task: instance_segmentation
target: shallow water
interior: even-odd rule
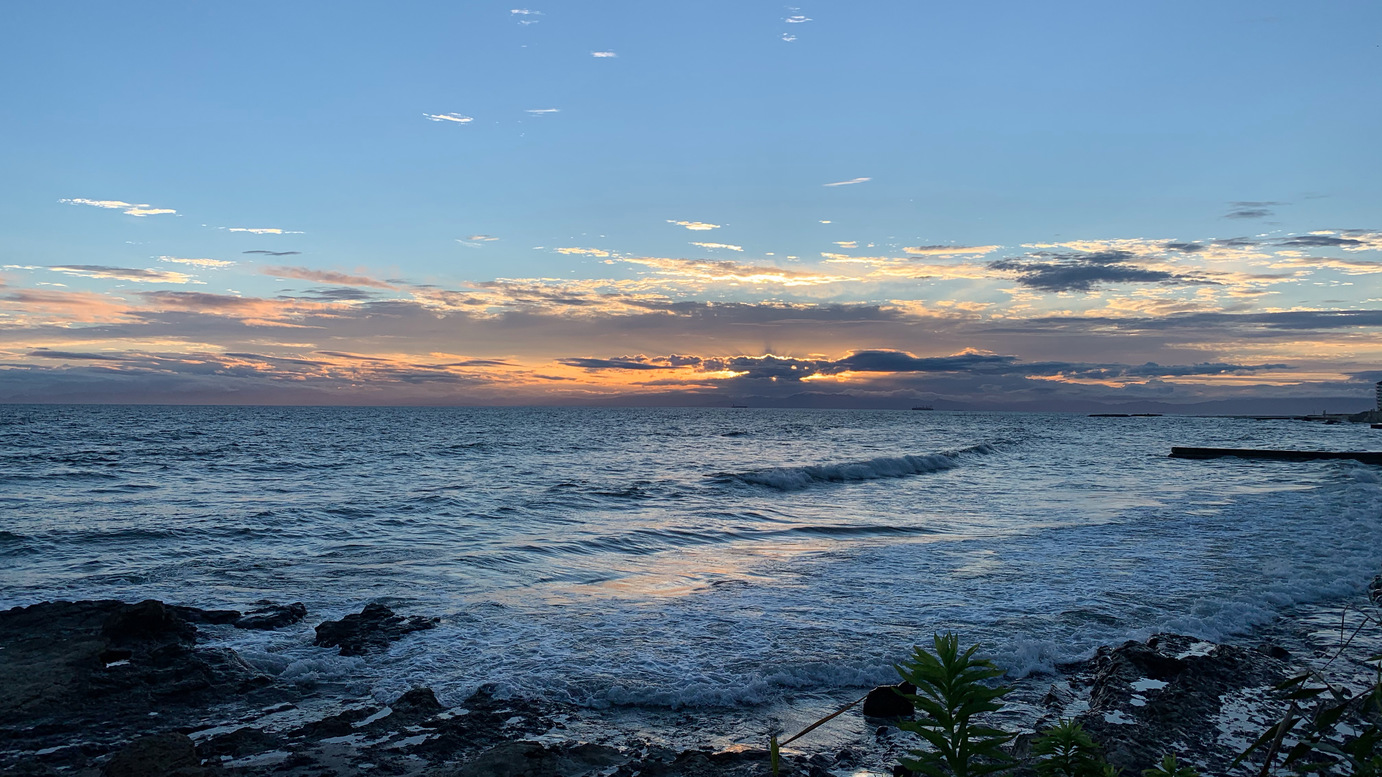
[[[311,612],[308,624],[272,634],[212,628],[208,636],[289,679],[345,681],[385,699],[416,683],[454,703],[486,681],[510,692],[604,708],[733,712],[800,699],[832,700],[893,677],[892,664],[937,630],[956,630],[1017,676],[1085,655],[1096,646],[1169,629],[1216,640],[1262,622],[1295,603],[1335,599],[1356,592],[1382,562],[1380,469],[1347,462],[1186,461],[1166,458],[1171,445],[1382,449],[1382,434],[1365,426],[1201,418],[734,409],[526,409],[0,406],[0,604],[7,606],[58,598],[156,598],[197,606],[246,608],[259,600],[304,601]],[[442,627],[405,638],[382,657],[350,660],[311,646],[311,624],[352,612],[374,599],[403,612],[442,615]]]

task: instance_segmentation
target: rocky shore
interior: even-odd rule
[[[580,711],[549,702],[498,698],[486,687],[449,709],[427,688],[414,688],[386,704],[351,696],[329,686],[302,687],[258,670],[232,651],[199,642],[199,626],[280,629],[309,617],[302,604],[266,604],[248,613],[175,606],[151,600],[132,604],[116,601],[47,602],[0,612],[0,771],[6,774],[209,777],[213,775],[375,775],[697,777],[768,774],[767,725],[760,745],[726,750],[677,749],[631,737],[607,741],[584,741],[566,726]],[[1108,761],[1133,776],[1170,752],[1209,775],[1229,773],[1232,759],[1282,715],[1286,706],[1270,688],[1307,667],[1327,666],[1333,680],[1357,694],[1371,679],[1368,665],[1355,658],[1382,652],[1378,634],[1357,635],[1349,653],[1329,662],[1348,630],[1351,605],[1302,609],[1234,644],[1216,644],[1187,636],[1166,634],[1101,650],[1090,660],[1062,668],[1060,675],[1025,679],[1017,696],[1027,699],[1025,719],[1010,721],[1010,728],[1033,732],[1063,719],[1076,719],[1102,746]],[[880,691],[864,709],[872,736],[824,751],[811,749],[808,738],[783,753],[782,774],[821,776],[887,774],[916,740],[897,728],[891,691]],[[369,657],[413,632],[435,626],[435,619],[397,614],[373,603],[359,613],[315,626],[316,643],[324,651]],[[1019,755],[1031,745],[1030,732],[1014,743]],[[1374,581],[1372,599],[1382,598],[1382,582]]]

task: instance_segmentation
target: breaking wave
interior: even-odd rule
[[[712,477],[719,482],[738,483],[787,491],[804,489],[818,484],[852,482],[891,478],[899,478],[945,471],[959,466],[966,455],[985,455],[997,452],[995,445],[985,443],[949,452],[876,458],[860,461],[762,469],[736,473],[721,473]]]

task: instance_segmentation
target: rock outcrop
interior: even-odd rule
[[[396,615],[388,606],[372,603],[365,606],[360,613],[345,616],[339,621],[328,621],[316,626],[316,645],[326,647],[340,647],[339,654],[345,656],[358,656],[374,650],[381,650],[411,632],[434,628],[440,619],[418,616],[405,617]]]
[[[260,607],[249,611],[232,622],[236,628],[255,630],[275,630],[301,621],[307,616],[307,608],[303,603],[298,602],[287,605],[279,605],[266,602]]]
[[[1088,687],[1088,710],[1075,718],[1102,747],[1108,762],[1134,774],[1160,761],[1163,754],[1174,754],[1211,773],[1224,773],[1234,758],[1284,710],[1270,690],[1289,675],[1289,667],[1280,657],[1285,651],[1260,650],[1206,642],[1187,636],[1165,634],[1153,636],[1146,643],[1128,642],[1116,648],[1102,648],[1085,668],[1083,681]]]

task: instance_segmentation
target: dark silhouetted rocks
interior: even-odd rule
[[[862,713],[869,717],[892,718],[910,716],[914,711],[914,704],[901,694],[915,694],[916,690],[914,685],[905,682],[897,685],[878,686],[868,693],[863,703]]]
[[[280,605],[268,603],[261,607],[249,611],[242,616],[237,617],[232,623],[237,628],[255,630],[275,630],[301,621],[307,616],[307,609],[304,603],[297,602],[286,605]]]
[[[440,619],[420,616],[399,617],[388,606],[372,603],[365,606],[360,613],[345,616],[339,621],[328,621],[316,626],[316,645],[326,647],[340,647],[339,654],[345,656],[358,656],[373,650],[381,650],[411,632],[434,628]]]
[[[153,599],[135,604],[109,600],[41,603],[0,612],[0,741],[25,749],[59,749],[59,755],[80,761],[96,757],[134,736],[190,722],[212,706],[253,704],[272,690],[283,696],[292,693],[244,662],[230,649],[196,647],[197,628],[184,615],[193,609],[168,606]]]
[[[455,772],[455,777],[576,777],[598,772],[627,763],[630,758],[613,748],[592,744],[567,745],[550,747],[531,741],[503,742],[482,753]]]
[[[209,777],[211,770],[203,767],[192,740],[184,734],[170,732],[140,737],[115,754],[105,765],[102,771],[103,777]]]
[[[431,689],[424,687],[417,687],[409,690],[389,705],[395,715],[412,719],[425,718],[444,711],[445,707],[440,703]]]
[[[1164,753],[1193,753],[1196,763],[1222,774],[1237,753],[1220,742],[1226,720],[1220,715],[1240,701],[1258,704],[1270,698],[1270,688],[1288,677],[1288,666],[1265,651],[1205,642],[1192,637],[1162,634],[1142,643],[1130,641],[1115,649],[1102,648],[1088,666],[1093,672],[1088,711],[1076,718],[1102,747],[1109,764],[1136,772],[1158,762]],[[1255,724],[1265,728],[1266,719]]]

